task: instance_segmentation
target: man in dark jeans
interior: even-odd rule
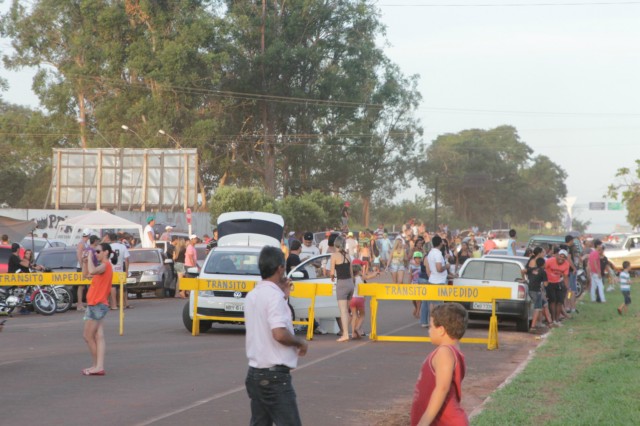
[[[265,246],[259,256],[258,264],[262,279],[246,297],[245,305],[246,351],[250,366],[244,383],[251,401],[251,425],[257,426],[261,425],[270,426],[274,423],[278,425],[302,425],[298,409],[290,371],[297,367],[298,356],[305,356],[308,347],[306,341],[294,335],[291,314],[287,302],[290,290],[291,280],[286,278],[284,256],[280,248]]]

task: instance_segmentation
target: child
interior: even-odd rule
[[[358,295],[358,286],[363,283],[362,268],[362,261],[356,260],[353,263],[353,270],[355,285],[353,295],[349,303],[351,315],[351,327],[353,331],[352,339],[355,340],[359,339],[366,334],[361,329],[365,316],[365,298]],[[365,276],[365,279],[370,279],[379,275],[379,272]]]
[[[419,277],[421,269],[421,265],[423,258],[423,253],[420,251],[415,251],[413,254],[413,260],[409,263],[410,281],[411,284],[418,284]],[[421,301],[417,300],[412,300],[413,306],[413,316],[416,318],[420,318]]]
[[[628,311],[628,305],[631,304],[630,289],[631,291],[630,282],[630,261],[624,261],[622,265],[624,270],[619,274],[620,286],[621,291],[624,298],[624,302],[616,309],[621,316],[623,309],[626,314]]]
[[[465,359],[458,346],[459,341],[465,333],[468,321],[468,315],[465,309],[459,303],[446,303],[433,307],[431,312],[429,334],[431,341],[437,348],[428,356],[424,362],[414,390],[414,396],[411,411],[411,425],[450,425],[463,426],[469,424],[467,416],[460,404],[461,398],[461,383],[465,374]]]

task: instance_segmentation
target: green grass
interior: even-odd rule
[[[634,303],[626,316],[620,317],[615,309],[622,301],[622,294],[617,290],[607,294],[607,304],[597,304],[586,301],[579,306],[580,314],[564,322],[565,326],[554,330],[545,343],[538,348],[534,357],[524,370],[511,383],[495,393],[483,412],[472,420],[472,425],[640,425],[640,311]],[[640,304],[640,285],[632,286],[632,299],[635,304]]]

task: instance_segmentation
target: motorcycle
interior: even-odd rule
[[[53,285],[45,288],[44,290],[51,295],[55,299],[56,303],[56,313],[63,313],[67,311],[72,307],[73,301],[73,296],[71,292],[65,287],[60,285],[54,286]]]
[[[576,276],[576,283],[577,289],[575,297],[577,298],[581,296],[585,289],[587,285],[587,277],[586,273],[584,269],[578,269]]]
[[[34,311],[46,316],[53,315],[56,311],[56,299],[48,292],[44,290],[38,285],[18,287],[4,287],[0,288],[0,312],[5,315],[10,315],[17,307],[24,308],[32,307]]]

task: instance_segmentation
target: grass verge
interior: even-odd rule
[[[524,370],[509,384],[495,393],[483,412],[471,421],[473,426],[492,425],[640,425],[640,405],[638,398],[640,393],[640,311],[632,304],[627,315],[620,317],[615,308],[622,303],[622,294],[617,290],[606,294],[608,303],[598,304],[586,301],[578,307],[580,312],[571,320],[566,320],[563,327],[555,329],[548,335],[546,343],[538,348],[534,357]],[[635,292],[635,304],[640,303],[639,285],[632,287],[632,300]]]

